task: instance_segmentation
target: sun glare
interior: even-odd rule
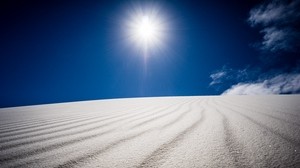
[[[137,7],[131,11],[128,18],[126,20],[126,31],[127,36],[136,49],[141,50],[145,53],[153,52],[162,48],[165,42],[166,32],[166,23],[163,18],[162,15],[161,11],[156,7],[151,7],[145,8]]]
[[[153,41],[156,35],[157,37],[158,33],[158,25],[156,25],[154,21],[150,20],[148,16],[143,16],[140,22],[136,26],[136,30],[135,30],[140,41],[141,40],[143,42],[148,43],[146,42],[151,42],[152,39]]]

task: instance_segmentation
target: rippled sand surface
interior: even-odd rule
[[[172,97],[143,98],[90,101],[19,107],[0,109],[0,167],[93,167],[121,168],[144,167],[180,167],[184,168],[189,167],[300,167],[300,95],[284,95],[279,96],[218,96]]]

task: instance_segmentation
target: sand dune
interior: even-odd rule
[[[300,167],[300,95],[280,96],[218,96],[196,97],[170,97],[104,100],[66,103],[8,108],[0,108],[0,167],[105,167],[109,168],[114,167],[124,168],[129,167],[255,167]]]

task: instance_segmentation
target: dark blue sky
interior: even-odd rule
[[[228,87],[215,87],[209,86],[212,80],[210,75],[221,69],[243,69],[248,66],[258,68],[260,64],[264,64],[261,58],[261,51],[256,50],[253,44],[262,39],[259,28],[251,27],[247,21],[251,9],[260,4],[260,1],[226,1],[221,0],[201,1],[151,1],[161,8],[162,15],[168,22],[168,35],[164,49],[156,52],[147,58],[147,67],[145,68],[144,59],[128,41],[124,36],[124,21],[128,19],[126,14],[137,5],[147,6],[150,1],[98,1],[94,0],[70,1],[59,0],[43,1],[13,1],[1,2],[0,17],[1,21],[0,32],[0,107],[62,102],[99,99],[153,96],[213,95],[221,94]],[[286,61],[293,62],[294,58]]]

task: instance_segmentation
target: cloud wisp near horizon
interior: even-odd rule
[[[266,1],[255,7],[250,10],[247,22],[253,29],[257,29],[262,36],[261,42],[257,42],[252,46],[259,51],[258,55],[260,62],[249,65],[243,69],[236,69],[225,66],[211,74],[210,77],[212,80],[209,86],[218,89],[226,87],[228,88],[223,91],[222,95],[248,95],[271,94],[296,94],[300,93],[300,70],[299,47],[300,33],[299,29],[300,17],[300,0],[290,1],[284,1],[274,0],[272,1]]]
[[[222,95],[248,95],[269,94],[299,94],[300,92],[300,84],[299,86],[300,80],[300,73],[295,73],[297,74],[281,74],[268,79],[263,80],[259,79],[258,81],[251,83],[239,83],[235,85],[232,86],[224,92],[223,91]]]

